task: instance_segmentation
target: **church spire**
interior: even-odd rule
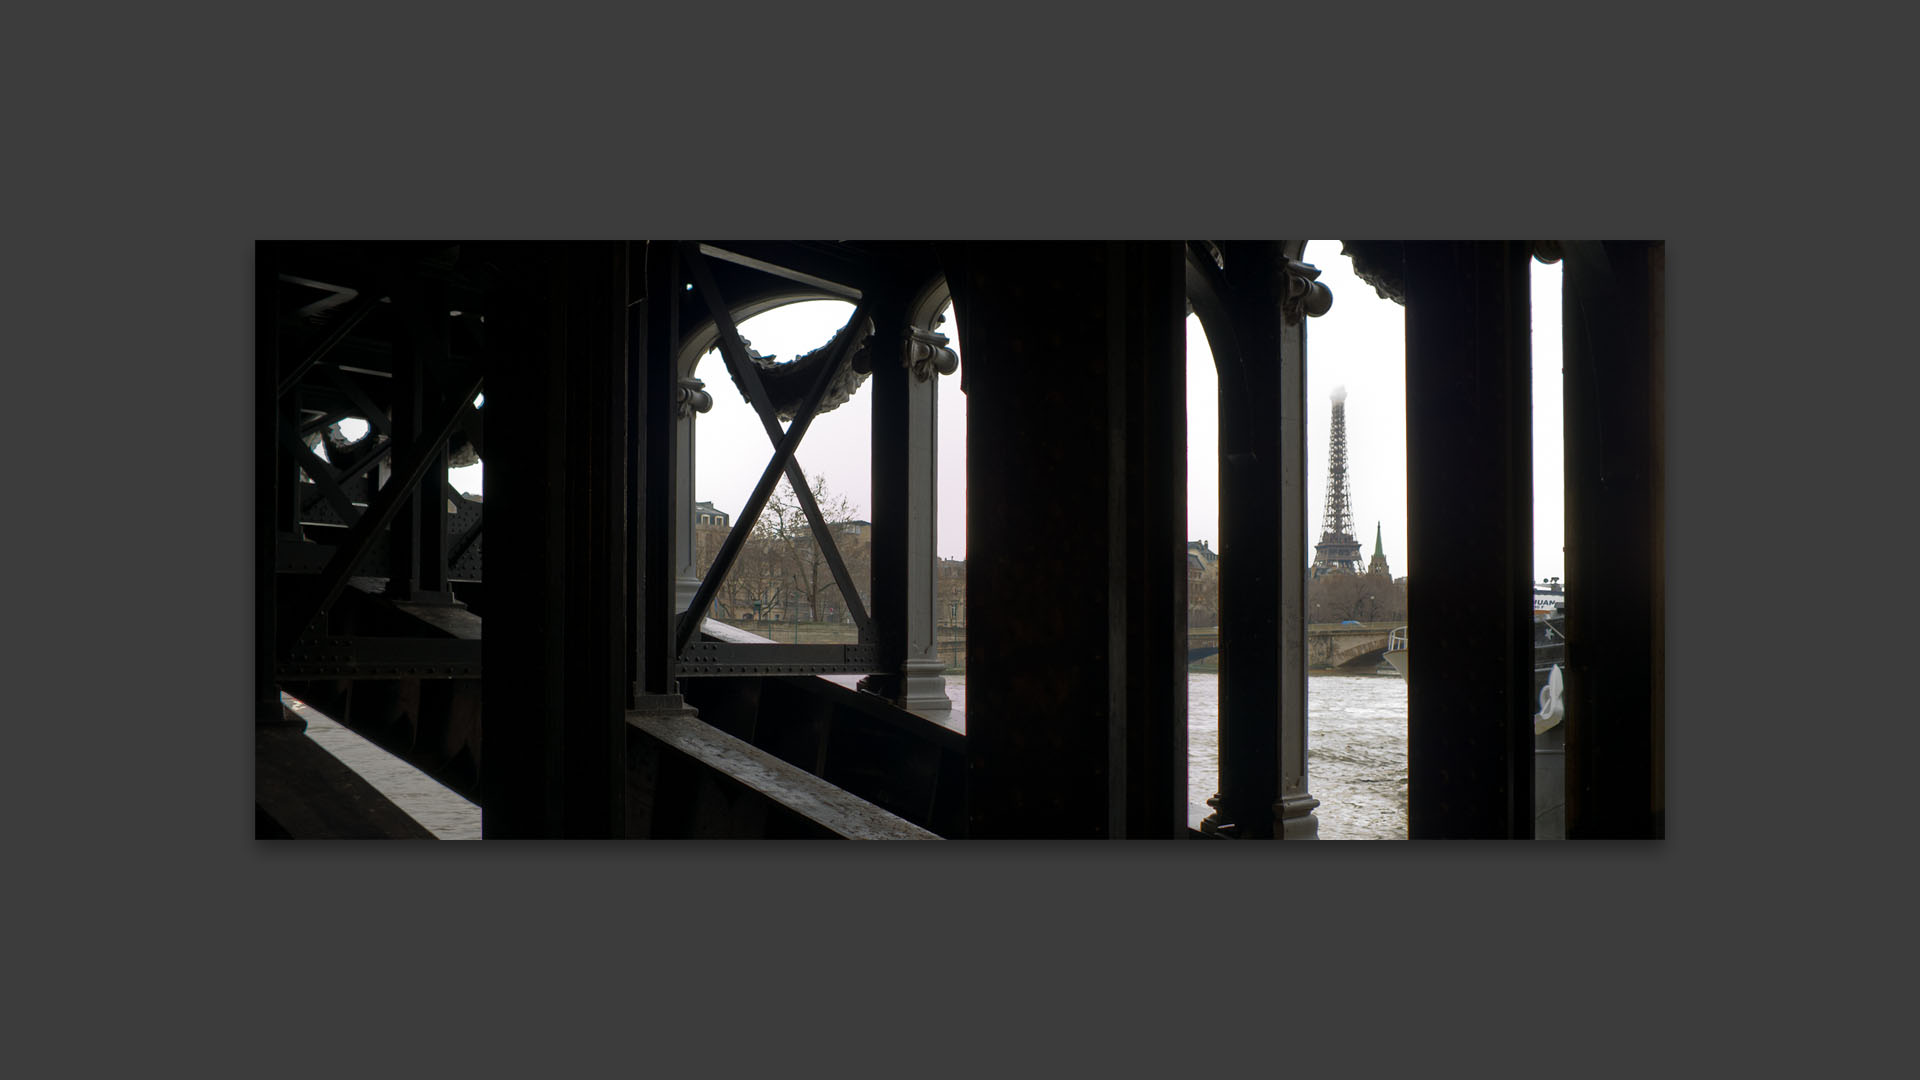
[[[1381,524],[1376,521],[1376,541],[1375,550],[1369,563],[1368,570],[1370,574],[1376,573],[1390,577],[1390,573],[1384,552],[1381,528]]]

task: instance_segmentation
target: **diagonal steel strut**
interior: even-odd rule
[[[318,363],[347,337],[369,313],[375,309],[383,297],[378,291],[362,294],[348,304],[341,314],[335,316],[333,323],[326,334],[292,370],[281,375],[276,387],[276,397],[285,397],[301,380],[312,367]]]
[[[688,261],[696,285],[719,330],[719,343],[725,360],[755,410],[771,443],[777,447],[783,436],[771,398],[759,376],[758,366],[750,361],[730,313],[705,261],[697,257]],[[858,592],[797,459],[790,457],[784,471],[839,589],[855,621],[861,642],[870,641],[871,623]],[[848,324],[857,335],[857,322]]]
[[[328,378],[338,387],[361,412],[362,416],[374,431],[389,438],[393,436],[391,421],[386,411],[377,407],[358,383],[337,365],[329,365],[325,370]]]
[[[791,461],[795,450],[817,412],[828,387],[849,355],[854,335],[851,331],[865,317],[869,302],[863,298],[856,306],[845,331],[840,335],[803,401],[801,409],[780,439],[747,504],[723,544],[677,627],[674,644],[674,656],[680,656],[694,635],[722,581],[730,570],[779,479]]]
[[[463,410],[479,391],[484,380],[478,370],[468,370],[451,388],[454,392],[442,401],[440,410],[421,428],[421,437],[396,454],[392,475],[362,512],[320,574],[315,589],[298,621],[291,624],[291,631],[281,637],[280,645],[283,653],[311,623],[336,602],[356,568],[370,552],[375,536],[393,522],[407,498],[417,489],[440,450],[444,448]]]
[[[351,524],[359,513],[337,482],[331,466],[318,457],[291,428],[285,425],[278,425],[278,438],[284,449],[291,454],[345,523]],[[346,474],[345,478],[350,479],[353,474]]]

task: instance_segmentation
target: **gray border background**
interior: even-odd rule
[[[14,596],[36,622],[10,646],[11,800],[22,835],[14,884],[28,1045],[82,1072],[100,1056],[211,1073],[579,1074],[584,1064],[740,1075],[765,1067],[942,1075],[1310,1069],[1341,1076],[1433,1067],[1574,1074],[1639,1068],[1676,1037],[1791,1062],[1781,982],[1848,980],[1859,956],[1795,944],[1823,909],[1876,809],[1839,782],[1870,760],[1823,735],[1824,762],[1785,759],[1807,723],[1856,719],[1799,645],[1806,596],[1778,568],[1817,552],[1837,503],[1862,508],[1842,525],[1864,564],[1888,514],[1833,478],[1789,357],[1820,356],[1827,386],[1896,351],[1865,319],[1796,320],[1822,282],[1810,266],[1774,269],[1808,239],[1810,203],[1833,233],[1873,206],[1835,154],[1880,93],[1866,62],[1780,81],[1769,67],[1797,32],[1756,16],[1736,28],[1515,8],[1481,26],[1460,10],[1226,17],[1118,6],[1095,19],[976,5],[928,22],[892,12],[848,30],[813,9],[611,16],[462,8],[462,20],[138,11],[71,27],[24,19],[11,290],[24,326],[7,426],[13,482]],[[251,254],[259,238],[1120,238],[1294,235],[1435,238],[1541,235],[1669,240],[1668,841],[1656,844],[988,845],[262,845],[250,839]],[[1889,277],[1861,283],[1855,310],[1893,301]]]

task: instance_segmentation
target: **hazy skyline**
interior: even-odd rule
[[[1306,410],[1309,543],[1321,536],[1329,468],[1330,397],[1336,386],[1345,386],[1349,509],[1364,559],[1371,556],[1378,521],[1389,565],[1395,577],[1410,575],[1407,519],[1404,309],[1358,278],[1338,241],[1309,241],[1302,260],[1321,270],[1320,280],[1333,292],[1333,306],[1325,315],[1308,320]],[[1534,579],[1564,575],[1564,496],[1561,414],[1560,266],[1530,261],[1533,308],[1534,491],[1535,495]],[[1190,435],[1190,456],[1199,452]]]
[[[1355,276],[1337,241],[1311,241],[1304,256],[1334,293],[1332,309],[1307,323],[1307,511],[1309,544],[1320,537],[1328,475],[1328,432],[1333,388],[1346,387],[1349,509],[1364,559],[1373,552],[1376,522],[1393,575],[1409,575],[1406,498],[1404,310]],[[1560,266],[1530,262],[1533,289],[1535,442],[1535,579],[1564,575],[1560,373]],[[767,461],[772,446],[715,352],[704,357],[696,371],[714,397],[714,407],[697,420],[695,496],[737,517]],[[1217,388],[1211,354],[1196,317],[1188,317],[1188,538],[1218,548]],[[871,519],[870,398],[864,383],[852,400],[816,418],[796,455],[809,476],[824,475],[832,492],[845,497],[858,517]],[[942,377],[937,388],[939,473],[936,552],[943,558],[965,558],[965,404],[957,376]],[[789,360],[826,342],[852,312],[850,303],[812,300],[745,319],[741,329],[757,351]],[[480,491],[481,465],[454,471],[456,488]],[[943,327],[965,363],[964,345],[950,319]]]

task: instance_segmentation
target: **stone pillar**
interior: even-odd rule
[[[1289,258],[1281,311],[1279,388],[1280,526],[1279,544],[1281,629],[1279,722],[1280,726],[1279,797],[1272,806],[1276,835],[1284,839],[1317,839],[1318,820],[1313,812],[1320,802],[1310,794],[1307,759],[1309,718],[1306,655],[1306,582],[1311,553],[1308,531],[1306,409],[1307,317],[1325,314],[1332,302],[1330,289],[1314,280],[1319,271]]]
[[[904,323],[876,311],[872,350],[874,369],[872,441],[874,526],[870,575],[881,664],[888,670],[862,680],[862,688],[885,697],[911,712],[930,713],[950,711],[937,637],[937,398],[940,377],[957,371],[958,360],[945,335],[917,323],[937,320],[937,316]]]
[[[1221,786],[1203,828],[1238,838],[1312,838],[1317,836],[1316,799],[1309,793],[1306,767],[1307,727],[1305,615],[1306,535],[1304,400],[1305,318],[1326,311],[1332,298],[1313,269],[1290,259],[1281,242],[1233,242],[1219,248],[1224,274],[1200,273],[1199,289],[1211,291],[1195,304],[1222,332],[1212,334],[1219,375],[1221,511],[1220,716]]]
[[[696,594],[701,580],[700,569],[697,565],[697,548],[693,507],[696,485],[697,415],[711,410],[712,398],[701,379],[689,375],[678,378],[675,460],[676,490],[674,528],[675,574],[675,614],[684,612]]]
[[[1534,824],[1533,745],[1531,378],[1529,244],[1425,242],[1405,244],[1407,431],[1410,544],[1409,610],[1419,654],[1408,674],[1409,827],[1411,837],[1531,838]]]

